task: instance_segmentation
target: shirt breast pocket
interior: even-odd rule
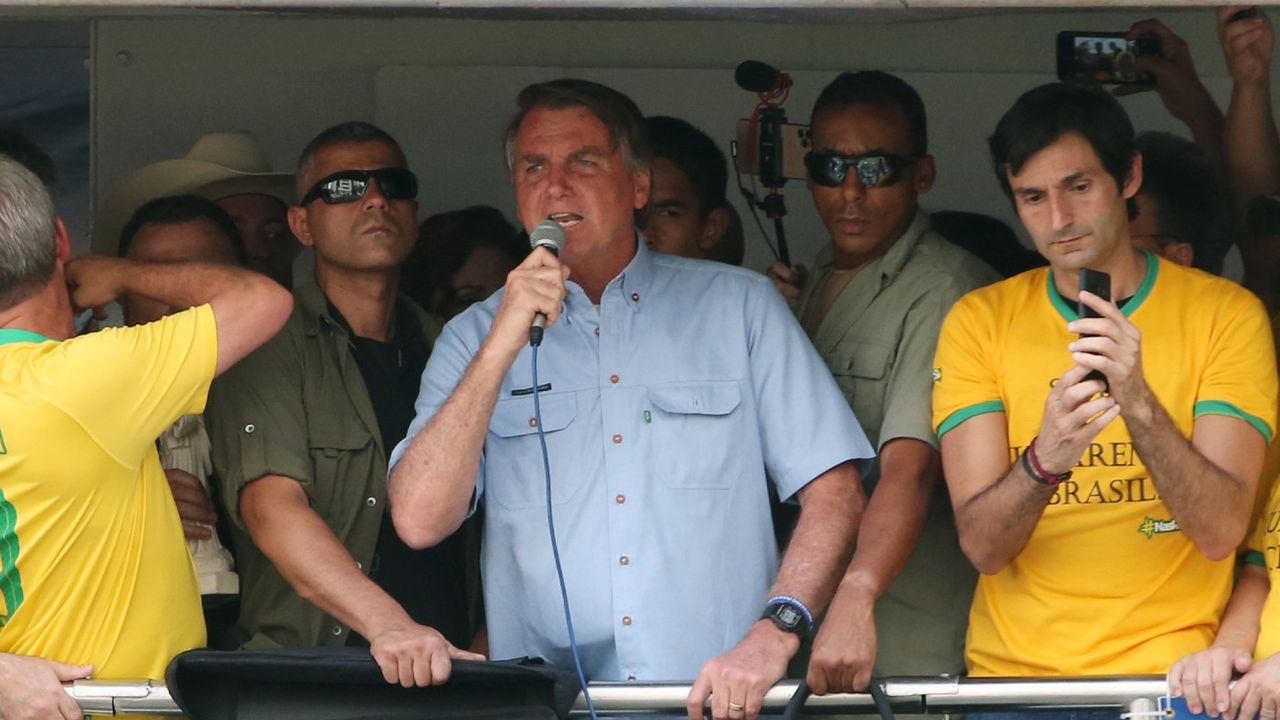
[[[652,430],[654,466],[661,483],[674,488],[705,489],[728,488],[742,474],[741,447],[744,433],[755,430],[745,420],[745,412],[741,408],[741,392],[737,381],[717,381],[713,382],[671,384],[650,387],[648,393],[653,407]]]
[[[313,467],[312,483],[308,490],[314,507],[334,526],[344,525],[340,517],[354,516],[354,508],[348,513],[333,511],[339,498],[354,496],[342,491],[342,484],[360,481],[369,475],[367,465],[373,457],[373,435],[357,419],[319,411],[313,411],[308,414],[308,448]]]
[[[837,350],[843,361],[832,366],[833,375],[859,422],[870,435],[877,432],[883,421],[883,411],[888,374],[892,356],[891,348],[885,346],[866,342],[854,342]]]
[[[485,494],[505,509],[514,510],[545,507],[546,499],[545,476],[532,396],[502,399],[496,404],[489,429],[490,436],[485,449]],[[540,403],[542,427],[551,457],[573,457],[574,433],[568,432],[577,414],[576,396],[572,393],[541,394]],[[557,505],[566,503],[575,495],[581,484],[582,473],[568,472],[552,476],[552,502]]]

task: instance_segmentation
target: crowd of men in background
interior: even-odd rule
[[[1184,42],[1156,20],[1135,24],[1130,34],[1160,36],[1163,54],[1135,60],[1193,139],[1136,131],[1118,100],[1096,86],[1053,84],[1027,90],[1003,116],[988,140],[996,178],[1036,248],[1031,254],[994,218],[920,207],[936,178],[923,99],[906,81],[878,69],[838,74],[812,107],[809,188],[830,241],[811,264],[743,270],[743,223],[727,199],[728,163],[713,139],[680,118],[647,116],[618,90],[572,78],[525,87],[504,140],[518,223],[486,205],[434,214],[418,227],[418,181],[396,139],[365,121],[322,130],[302,151],[294,174],[274,171],[249,133],[207,133],[185,157],[144,167],[111,192],[96,230],[119,238],[118,258],[76,257],[49,198],[50,169],[37,150],[5,135],[0,165],[0,718],[79,717],[60,684],[79,678],[162,678],[168,660],[188,648],[367,647],[388,682],[410,687],[446,683],[454,660],[538,656],[597,680],[691,680],[688,717],[756,718],[767,690],[791,671],[818,693],[863,691],[874,675],[1016,676],[1169,673],[1171,691],[1213,716],[1274,719],[1280,691],[1280,593],[1269,593],[1280,544],[1275,343],[1280,265],[1280,149],[1269,94],[1274,33],[1265,15],[1228,6],[1218,20],[1234,91],[1224,116],[1197,78]],[[564,234],[559,252],[529,248],[525,233],[549,220]],[[1246,260],[1243,286],[1217,276],[1233,243]],[[123,325],[79,332],[110,301],[123,308]],[[1083,269],[1109,276],[1107,296],[1081,280]],[[534,319],[546,321],[545,337],[529,343]],[[564,608],[555,569],[561,563],[568,597]],[[553,507],[558,548],[546,532]]]

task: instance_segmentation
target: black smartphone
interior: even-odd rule
[[[1127,38],[1125,32],[1101,32],[1063,31],[1058,33],[1056,41],[1058,77],[1065,82],[1088,82],[1104,84],[1155,84],[1152,74],[1136,71],[1135,59],[1140,56],[1160,56],[1163,44],[1158,36],[1142,36],[1132,39]]]
[[[1079,271],[1078,281],[1080,290],[1089,292],[1107,301],[1111,300],[1111,285],[1109,273],[1084,268]],[[1077,313],[1079,318],[1095,318],[1102,316],[1090,307],[1077,299]],[[1093,370],[1086,376],[1085,380],[1100,380],[1106,385],[1108,379],[1099,371]],[[1086,333],[1080,337],[1090,337]]]

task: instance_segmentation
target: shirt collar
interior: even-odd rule
[[[0,345],[22,342],[31,342],[38,343],[50,341],[51,339],[29,330],[18,328],[4,328],[0,330]]]
[[[648,248],[641,234],[637,230],[636,237],[636,253],[620,273],[607,284],[601,299],[613,292],[621,293],[621,297],[633,310],[638,312],[642,301],[644,300],[651,285],[655,270],[655,253]],[[568,284],[575,290],[569,296],[581,295],[581,301],[589,305],[590,301],[585,295],[580,286],[570,280]]]
[[[329,313],[329,303],[322,290],[315,283],[309,283],[294,290],[294,294],[297,308],[301,317],[302,326],[306,336],[319,336],[320,328],[324,325],[342,327]]]
[[[913,254],[916,247],[925,233],[930,229],[930,222],[927,213],[917,208],[914,218],[906,230],[882,257],[872,263],[873,268],[878,265],[878,272],[890,283],[901,271]]]

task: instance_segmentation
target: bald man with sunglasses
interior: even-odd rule
[[[297,174],[299,204],[289,210],[289,224],[301,244],[315,248],[315,284],[295,291],[295,310],[281,333],[219,380],[208,414],[215,466],[233,525],[242,579],[242,607],[236,642],[246,647],[368,646],[387,680],[407,687],[442,683],[449,677],[452,658],[481,658],[457,649],[471,638],[466,599],[466,554],[458,532],[430,550],[412,550],[397,538],[386,512],[386,457],[412,421],[419,379],[438,328],[422,309],[398,294],[400,269],[416,241],[417,183],[396,140],[368,123],[350,122],[323,131],[303,150]]]
[[[934,183],[934,161],[927,153],[924,105],[915,90],[897,77],[876,70],[841,74],[819,96],[812,115],[813,151],[806,159],[813,198],[830,236],[830,245],[819,254],[812,273],[775,262],[768,273],[794,309],[877,450],[877,465],[863,478],[869,500],[854,555],[814,643],[807,679],[816,693],[864,690],[873,671],[879,675],[917,675],[962,672],[964,631],[976,573],[961,553],[945,493],[933,493],[941,474],[937,443],[931,424],[932,360],[940,324],[952,303],[968,291],[999,278],[986,264],[935,234],[917,201]]]

